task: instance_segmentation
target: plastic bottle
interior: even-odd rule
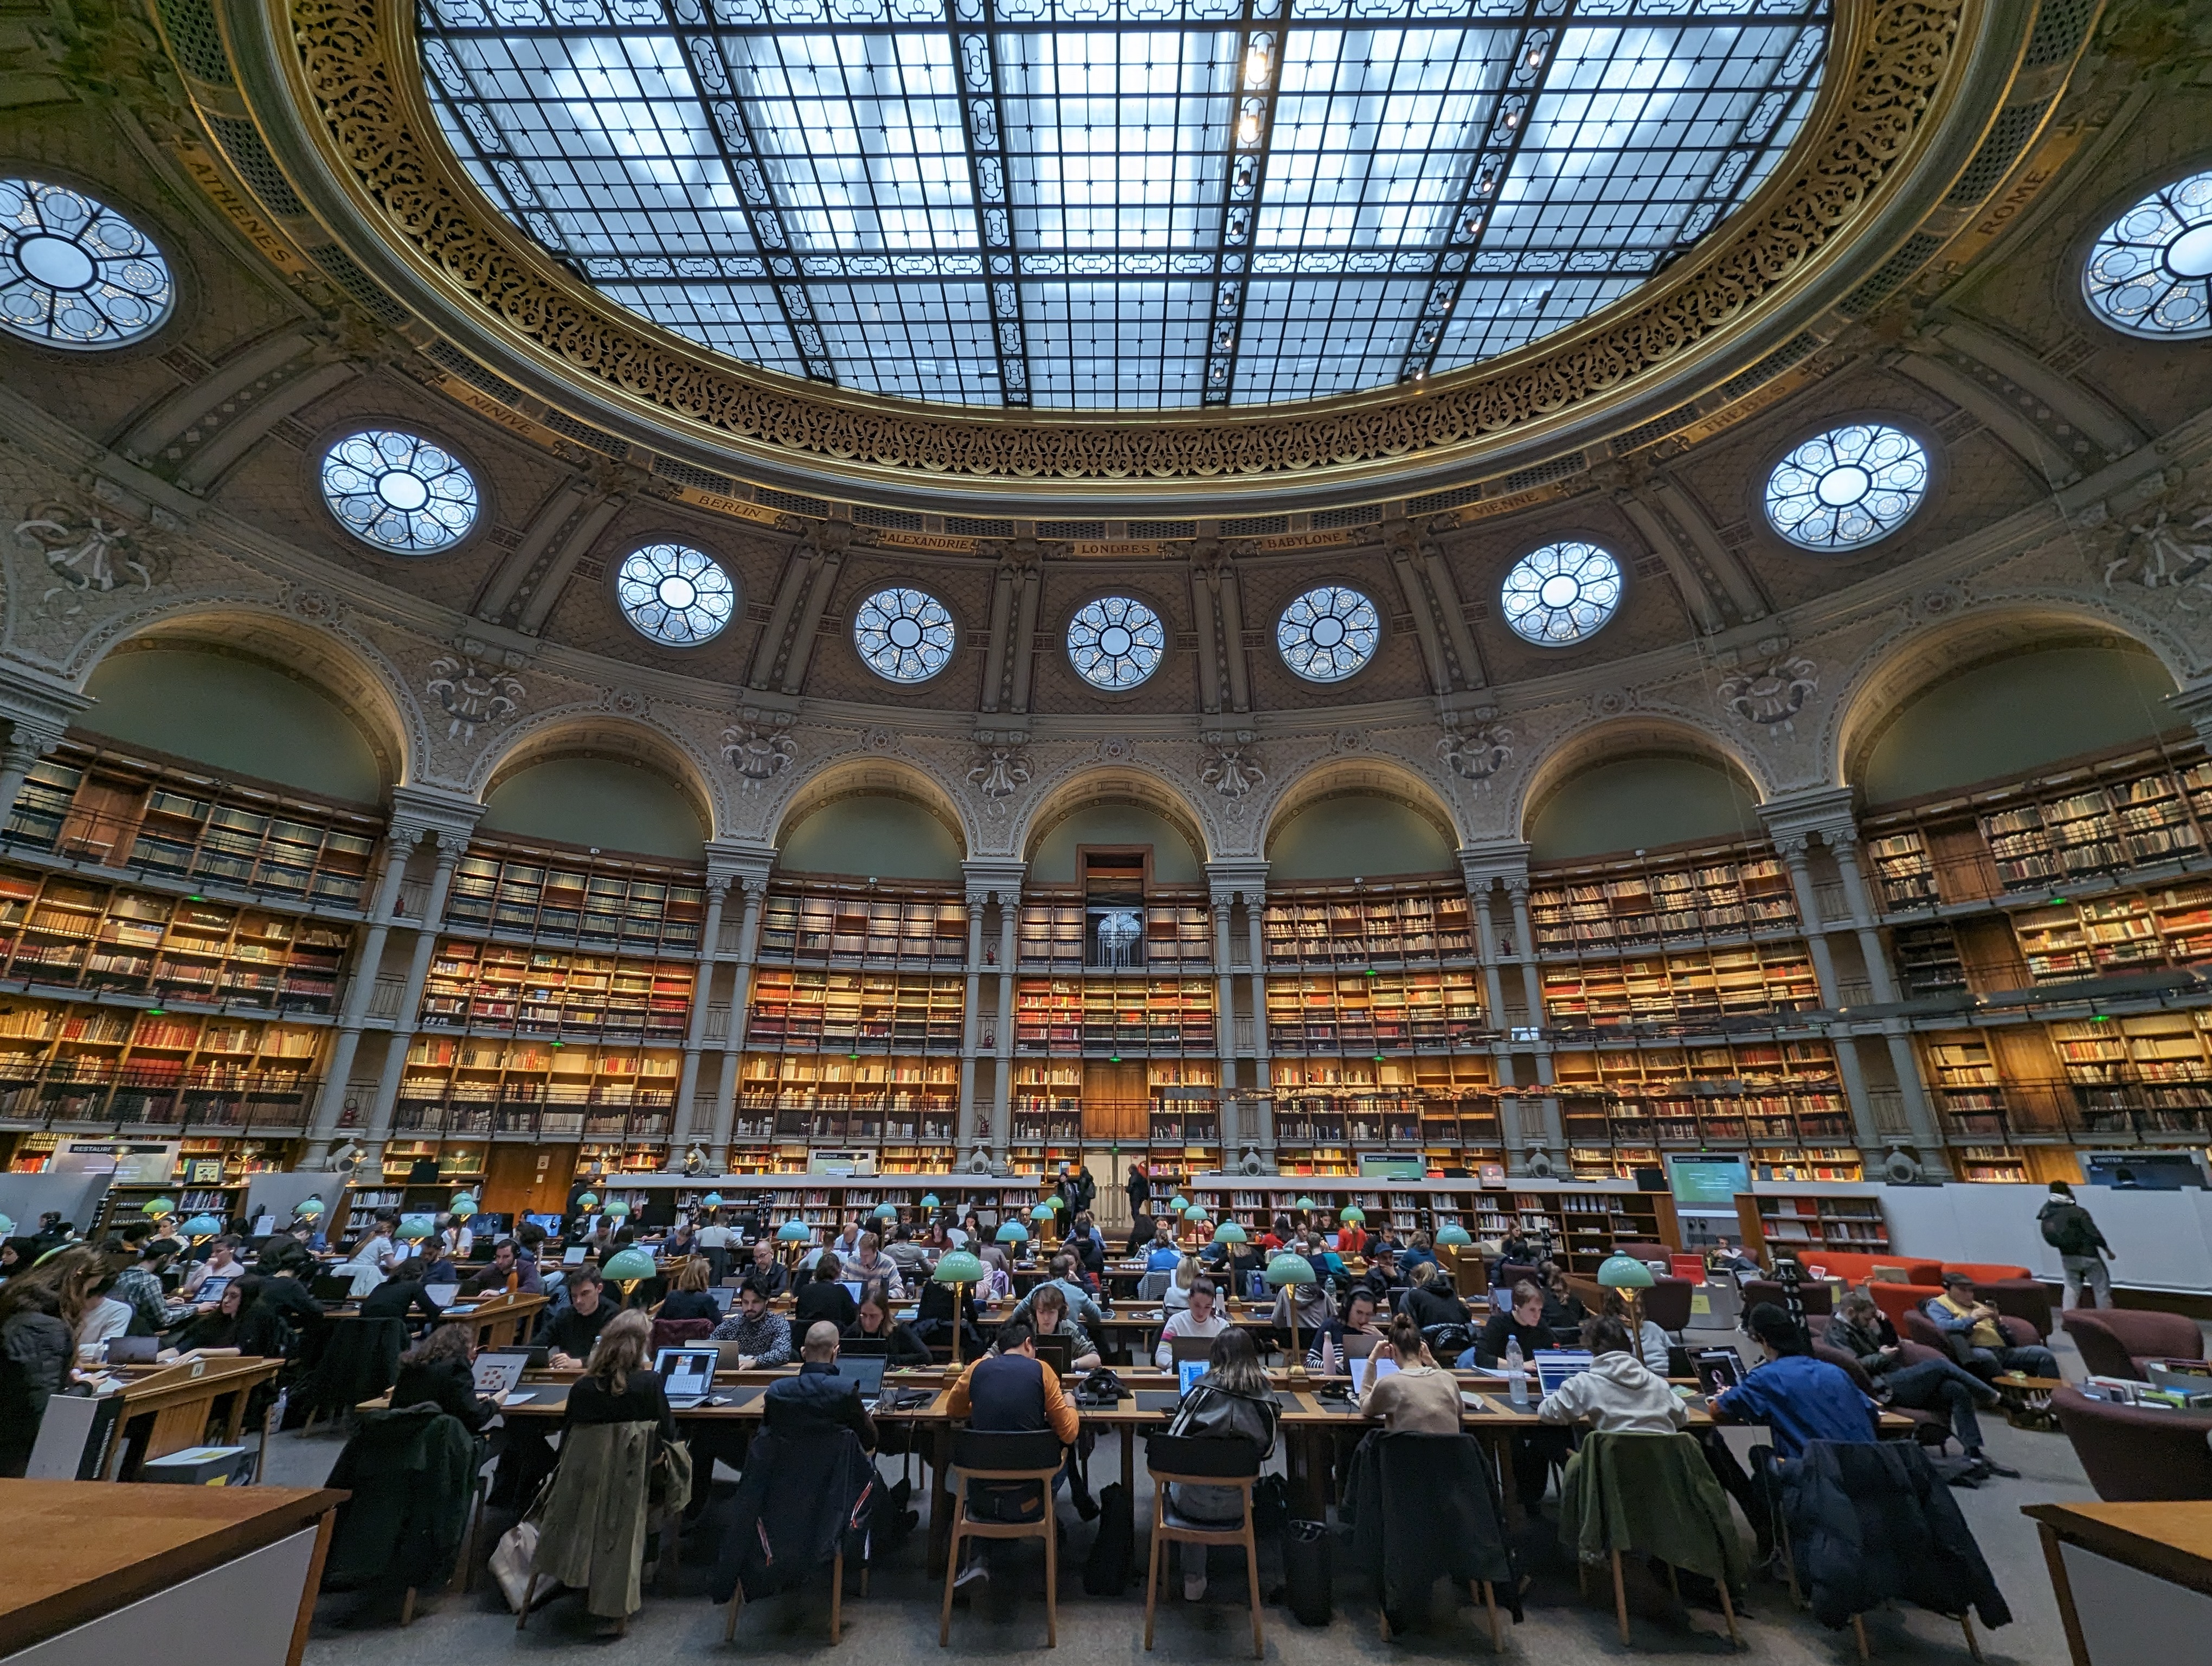
[[[1509,1376],[1508,1391],[1510,1403],[1517,1408],[1525,1408],[1528,1403],[1528,1393],[1525,1377],[1525,1364],[1517,1336],[1509,1338],[1504,1359],[1504,1368]]]

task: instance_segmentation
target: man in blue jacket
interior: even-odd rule
[[[1750,1311],[1747,1326],[1765,1353],[1766,1361],[1752,1370],[1741,1383],[1714,1397],[1714,1414],[1723,1420],[1767,1424],[1778,1457],[1796,1459],[1811,1442],[1872,1443],[1876,1438],[1876,1404],[1862,1393],[1842,1368],[1814,1357],[1809,1341],[1785,1309],[1763,1302]]]

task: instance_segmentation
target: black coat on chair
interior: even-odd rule
[[[1426,1606],[1435,1580],[1447,1576],[1458,1584],[1488,1580],[1518,1622],[1522,1614],[1517,1575],[1498,1507],[1497,1487],[1480,1442],[1472,1436],[1374,1432],[1363,1439],[1351,1462],[1341,1514],[1352,1522],[1352,1560],[1371,1579],[1385,1612],[1396,1614]]]

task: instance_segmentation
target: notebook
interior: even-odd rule
[[[1534,1352],[1533,1362],[1537,1371],[1540,1393],[1547,1395],[1564,1387],[1571,1377],[1590,1369],[1594,1356],[1589,1351],[1578,1349],[1538,1350]]]
[[[846,1355],[842,1353],[836,1366],[840,1377],[856,1385],[864,1408],[872,1409],[881,1397],[883,1379],[887,1361],[884,1356]]]
[[[654,1370],[662,1377],[668,1402],[672,1410],[693,1409],[708,1401],[720,1357],[716,1349],[710,1347],[663,1347],[655,1357]]]

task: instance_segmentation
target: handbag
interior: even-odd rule
[[[554,1477],[548,1475],[520,1520],[500,1538],[488,1564],[510,1611],[520,1614],[532,1583],[533,1565],[540,1537],[539,1522],[552,1493]],[[558,1583],[549,1579],[538,1596],[541,1602],[562,1590]]]

